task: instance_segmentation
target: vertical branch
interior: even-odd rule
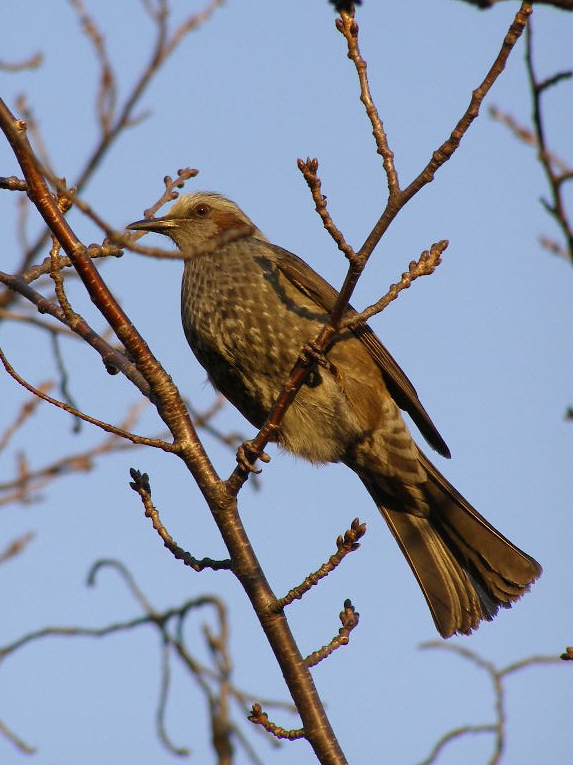
[[[361,55],[358,43],[358,25],[354,18],[354,9],[350,10],[340,10],[340,17],[336,21],[337,28],[346,39],[348,48],[348,57],[354,62],[360,85],[360,99],[365,107],[367,115],[372,125],[372,133],[375,139],[378,154],[382,157],[384,169],[387,177],[389,196],[392,197],[400,192],[398,176],[394,163],[394,154],[390,148],[383,124],[371,95],[367,74],[367,64]]]
[[[538,149],[538,157],[547,179],[551,194],[551,203],[542,198],[542,204],[550,215],[554,218],[564,237],[569,258],[573,264],[573,224],[568,218],[563,196],[563,187],[566,181],[573,181],[573,169],[569,168],[558,169],[554,167],[554,160],[547,144],[545,127],[542,106],[542,96],[548,88],[564,80],[572,77],[573,72],[561,72],[543,81],[539,81],[535,73],[533,58],[533,32],[529,25],[526,36],[526,53],[525,58],[533,105],[533,121]]]

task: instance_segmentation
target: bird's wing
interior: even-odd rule
[[[373,331],[364,321],[352,330],[368,350],[372,358],[382,371],[388,390],[400,408],[408,413],[430,446],[443,456],[450,457],[450,451],[419,399],[416,390],[406,375]],[[272,249],[272,260],[287,279],[298,289],[327,311],[331,311],[339,294],[332,286],[299,257],[275,245],[264,244],[266,250]],[[355,310],[350,306],[346,315],[356,314]]]

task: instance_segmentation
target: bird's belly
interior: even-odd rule
[[[196,324],[185,326],[187,339],[198,360],[207,372],[211,382],[246,418],[255,428],[260,428],[287,379],[305,340],[298,338],[298,344],[290,343],[291,353],[268,353],[264,345],[257,342],[245,343],[245,337],[253,337],[253,333],[228,336],[227,328],[221,327],[215,338],[211,332],[203,333]],[[343,458],[348,446],[361,437],[361,428],[345,394],[329,371],[321,368],[313,376],[309,383],[304,383],[283,418],[275,440],[288,451],[316,463],[335,462]]]

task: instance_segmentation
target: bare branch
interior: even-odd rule
[[[89,423],[94,425],[107,432],[128,440],[135,444],[155,447],[167,452],[177,452],[177,445],[158,439],[148,438],[134,434],[115,426],[110,423],[105,422],[84,413],[71,405],[53,398],[40,389],[35,387],[23,379],[14,369],[8,361],[3,351],[0,348],[0,359],[9,375],[27,390],[35,395],[39,398]]]
[[[5,449],[14,433],[33,415],[41,399],[34,394],[24,403],[15,417],[11,425],[8,425],[6,429],[0,438],[0,453]],[[48,381],[39,384],[38,389],[45,393],[53,384]]]
[[[86,35],[91,42],[100,66],[100,81],[97,94],[96,109],[99,119],[101,134],[105,137],[110,131],[115,113],[117,98],[117,83],[105,44],[105,37],[93,19],[87,12],[81,0],[70,0],[72,6],[75,10],[81,25]]]
[[[160,71],[162,65],[188,33],[199,28],[214,12],[222,4],[222,0],[211,0],[204,9],[187,17],[176,29],[170,38],[167,33],[168,7],[167,3],[162,3],[162,11],[155,13],[150,13],[156,25],[156,37],[148,62],[126,97],[122,106],[114,110],[117,114],[115,121],[109,125],[106,131],[101,132],[83,168],[78,175],[73,185],[81,192],[117,139],[126,129],[134,125],[138,120],[134,113],[137,106],[156,74]],[[27,269],[47,241],[48,232],[44,230],[33,244],[28,247],[22,266],[22,270]],[[29,120],[31,114],[27,113],[24,118]],[[48,167],[48,162],[42,163]]]
[[[308,185],[315,203],[315,208],[322,220],[324,227],[332,237],[340,251],[341,251],[352,265],[356,262],[356,254],[350,245],[346,242],[342,233],[335,225],[327,209],[327,204],[326,197],[322,195],[321,188],[321,181],[317,174],[318,166],[318,160],[307,158],[307,160],[298,159],[297,162],[299,169],[302,173]]]
[[[0,70],[11,72],[16,72],[28,69],[35,69],[42,65],[44,58],[43,53],[38,52],[25,59],[15,62],[9,62],[4,60],[0,60]]]
[[[430,249],[423,252],[418,261],[411,261],[407,272],[403,272],[400,282],[391,285],[387,293],[380,300],[359,313],[351,315],[340,324],[341,328],[353,328],[385,309],[392,301],[396,299],[401,291],[410,287],[412,283],[420,276],[431,275],[441,263],[441,256],[449,244],[447,240],[443,240],[433,244]]]
[[[4,736],[8,740],[22,753],[27,754],[33,754],[37,752],[37,748],[29,744],[16,734],[0,719],[0,735]]]
[[[232,563],[230,559],[218,560],[206,558],[199,560],[195,558],[188,552],[182,549],[169,534],[160,520],[158,512],[151,500],[151,491],[148,475],[131,467],[130,474],[133,479],[129,486],[141,497],[145,510],[145,516],[151,519],[154,528],[162,539],[166,548],[172,553],[174,557],[198,572],[202,571],[206,568],[213,570],[232,570]]]
[[[358,25],[354,19],[354,9],[340,9],[340,18],[335,21],[338,31],[342,33],[347,42],[348,50],[348,56],[354,63],[358,76],[360,87],[360,97],[372,126],[372,133],[375,139],[377,152],[383,159],[383,166],[387,177],[388,189],[390,197],[398,193],[400,189],[398,177],[394,162],[394,154],[390,148],[383,124],[371,95],[367,74],[367,65],[360,52],[358,41]]]
[[[352,523],[350,529],[346,530],[344,537],[340,536],[336,539],[337,552],[330,557],[326,563],[321,566],[318,570],[307,576],[301,584],[296,587],[291,589],[284,597],[278,600],[275,606],[275,610],[280,610],[289,605],[296,599],[301,599],[305,593],[336,568],[348,554],[355,551],[359,548],[360,544],[358,540],[362,538],[366,531],[366,523],[360,523],[359,518],[355,518]]]
[[[538,80],[535,71],[533,60],[533,32],[530,24],[526,36],[526,64],[533,104],[533,120],[537,146],[539,150],[538,157],[547,179],[551,194],[551,203],[541,200],[545,208],[556,222],[564,237],[569,259],[573,264],[573,222],[569,219],[563,194],[565,183],[573,178],[573,173],[571,167],[567,166],[563,168],[554,167],[553,156],[548,147],[542,107],[542,95],[550,87],[563,80],[571,78],[572,72],[561,72],[543,81]]]
[[[0,552],[0,564],[20,554],[25,549],[35,536],[34,532],[29,532],[16,538]]]
[[[18,178],[14,176],[8,177],[0,177],[0,188],[2,189],[20,191],[27,191],[27,185],[25,181]]]
[[[166,203],[174,200],[178,197],[179,193],[176,189],[183,188],[185,181],[197,175],[199,171],[198,169],[184,168],[177,169],[177,176],[175,180],[167,174],[164,178],[165,190],[158,201],[144,211],[144,218],[152,218],[158,210]]]
[[[348,598],[344,603],[344,609],[339,615],[342,625],[339,629],[338,634],[325,646],[309,655],[305,660],[307,666],[311,667],[316,665],[321,661],[329,656],[337,649],[348,644],[350,632],[358,625],[359,619],[359,613],[355,611],[354,607]]]
[[[261,725],[268,732],[278,739],[297,740],[305,737],[305,733],[303,728],[295,729],[286,729],[277,725],[268,719],[268,714],[262,710],[260,704],[256,703],[252,705],[252,710],[248,717],[249,720],[255,724]]]
[[[458,727],[450,731],[440,738],[427,758],[422,761],[417,765],[432,765],[445,745],[456,739],[469,734],[490,733],[494,735],[493,752],[487,765],[499,765],[506,744],[506,690],[504,684],[504,679],[511,674],[532,666],[549,663],[556,664],[561,660],[556,656],[531,656],[502,668],[497,668],[494,663],[486,660],[476,652],[455,643],[446,643],[438,641],[429,641],[420,645],[420,649],[437,649],[451,652],[474,664],[478,668],[485,671],[489,676],[493,689],[496,718],[494,722],[483,725],[470,725]]]
[[[434,153],[426,166],[412,182],[398,194],[390,195],[387,206],[360,250],[358,254],[366,260],[384,233],[401,208],[424,186],[433,181],[435,174],[451,157],[459,146],[465,134],[478,115],[483,100],[504,69],[510,54],[525,28],[532,11],[531,2],[522,2],[506,35],[499,53],[482,82],[473,92],[469,105],[450,135]]]
[[[144,396],[149,397],[150,393],[149,385],[132,361],[112,346],[92,329],[85,321],[76,315],[75,323],[70,329],[96,350],[100,355],[108,373],[115,374],[120,371],[132,382],[136,385]],[[29,286],[24,277],[10,275],[0,271],[0,281],[35,305],[40,313],[47,313],[66,326],[66,318],[62,309]],[[52,329],[44,324],[44,329]]]

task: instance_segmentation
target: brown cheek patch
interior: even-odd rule
[[[211,218],[216,224],[218,229],[221,231],[225,231],[237,227],[244,225],[244,221],[232,211],[220,210],[213,210]]]

